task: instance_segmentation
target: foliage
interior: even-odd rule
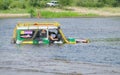
[[[30,13],[32,19],[35,15],[36,17],[36,13],[34,9],[34,8],[30,8],[28,12],[29,13]]]
[[[31,17],[37,16],[37,13],[40,13],[36,10],[34,9],[38,9],[38,10],[42,8],[45,8],[46,7],[46,3],[52,1],[50,0],[0,0],[0,10],[5,11],[3,12],[8,12],[11,11],[12,14],[13,13],[17,13],[15,12],[23,13],[21,12],[30,13],[31,15]],[[120,7],[120,0],[55,0],[58,1],[61,8],[64,8],[64,6],[70,6],[74,5],[72,6],[92,7]],[[69,12],[56,12],[44,11],[40,11],[41,14],[44,18],[44,16],[51,17],[67,17],[72,16],[70,17],[75,16],[73,17],[77,16],[81,16],[80,14]],[[96,15],[94,14],[86,14],[85,16],[88,15],[86,16]],[[10,10],[15,10],[13,11]]]
[[[79,6],[88,7],[102,7],[106,6],[111,7],[116,7],[120,5],[120,0],[76,0],[75,3],[75,5]]]
[[[69,6],[73,5],[76,6],[91,7],[107,7],[105,6],[110,7],[120,7],[120,0],[56,0],[59,2],[60,6],[64,7],[65,6]],[[37,8],[35,7],[40,8],[46,7],[46,3],[52,1],[50,0],[0,0],[0,9],[5,10],[7,9],[20,8],[24,9],[33,7]]]
[[[15,1],[10,4],[10,8],[20,8],[25,9],[27,7],[25,3],[23,2],[25,1]]]
[[[95,0],[88,0],[84,1],[82,0],[78,0],[77,3],[78,6],[91,7],[95,7],[97,3]]]
[[[47,0],[41,0],[40,3],[40,7],[46,7],[46,3],[50,1]]]
[[[40,1],[41,0],[29,0],[29,4],[34,7],[40,6],[40,3],[39,5]]]
[[[60,5],[63,6],[67,6],[72,5],[70,4],[74,1],[72,0],[59,0]]]
[[[12,0],[0,0],[0,9],[4,10],[9,9],[9,6]]]

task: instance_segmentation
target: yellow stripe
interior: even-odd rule
[[[70,44],[76,44],[76,42],[69,42],[63,33],[61,29],[59,29],[59,31],[62,37],[65,42],[65,43]]]
[[[13,33],[13,39],[16,39],[16,33],[17,27],[15,27]]]
[[[33,44],[33,41],[23,41],[22,44]]]

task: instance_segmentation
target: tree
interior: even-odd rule
[[[30,17],[33,18],[36,14],[36,13],[34,9],[35,8],[30,8],[28,12],[29,14],[30,12]]]
[[[115,7],[120,7],[120,0],[115,0],[116,2],[112,5]]]
[[[66,6],[70,5],[73,1],[74,0],[59,0],[60,5],[62,6]]]
[[[25,1],[22,1],[18,0],[20,1],[17,0],[15,1],[14,1],[10,4],[10,8],[18,8],[25,9],[27,5]]]
[[[112,6],[112,7],[116,4],[117,0],[97,0],[101,3],[103,4],[101,5],[108,6]]]
[[[9,9],[9,6],[11,2],[11,0],[0,0],[0,9],[7,10],[5,9]]]
[[[29,0],[29,4],[34,7],[40,6],[40,0]]]
[[[90,7],[99,7],[110,6],[108,7],[112,6],[110,7],[120,6],[120,0],[77,0],[75,1],[77,6]]]

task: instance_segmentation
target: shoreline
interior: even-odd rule
[[[30,18],[30,14],[9,14],[11,13],[7,14],[9,13],[5,14],[1,14],[0,12],[0,18]],[[85,15],[81,16],[75,17],[77,16],[73,17],[75,16],[69,17],[71,16],[67,17],[39,17],[42,18],[102,18],[115,17],[120,17],[120,16],[99,16],[101,15],[95,16],[97,15],[93,16],[83,16]],[[34,18],[38,18],[37,15],[36,17],[32,17]]]
[[[17,18],[22,17],[29,17],[31,15],[26,13],[22,14],[18,14],[20,13],[15,14],[7,13],[0,13],[0,18],[15,18],[19,17]]]
[[[55,13],[56,15],[52,17],[50,16],[48,15],[50,14],[46,15],[46,13],[39,17],[38,16],[32,17],[35,18],[86,18],[99,17],[105,17],[103,16],[94,15],[94,14],[89,16],[88,14],[83,14],[79,16],[75,15],[74,16],[74,12],[73,15],[67,15],[67,16],[65,15],[69,12],[65,13],[66,14],[59,17],[60,16],[56,16],[60,14],[59,13]],[[9,13],[0,13],[0,18],[24,18],[25,17],[30,18],[30,14],[28,13],[22,13],[24,14],[19,13],[15,14]],[[54,12],[50,12],[51,14],[49,15],[54,14]],[[45,12],[46,12],[46,11],[45,10]],[[44,13],[44,12],[43,11],[43,13]],[[63,12],[63,14],[64,14],[64,13]],[[88,16],[87,17],[87,15],[88,15]]]

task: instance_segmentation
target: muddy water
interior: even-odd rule
[[[13,74],[22,75],[27,75],[25,74],[34,75],[67,75],[71,74],[76,75],[76,74],[91,75],[97,75],[95,74],[102,75],[100,74],[107,75],[120,75],[120,17],[115,17],[113,18],[70,18],[50,19],[29,19],[24,18],[4,19],[0,19],[0,74],[5,75],[15,75]],[[68,37],[83,38],[90,39],[91,42],[87,44],[80,43],[80,44],[71,45],[67,44],[61,45],[41,45],[20,45],[12,44],[10,43],[12,36],[13,29],[18,22],[38,22],[45,21],[56,21],[60,23],[61,23],[61,27],[63,31],[67,38]]]

